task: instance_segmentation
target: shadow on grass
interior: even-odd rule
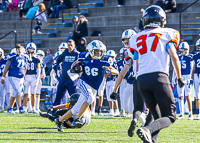
[[[0,139],[0,141],[12,141],[10,140],[15,141],[45,141],[43,142],[48,141],[66,141],[66,139]],[[68,137],[67,141],[72,141],[75,142],[80,141],[84,142],[82,141],[87,142],[92,142],[90,141],[95,142],[99,142],[97,141],[102,142],[107,142],[109,141],[107,140],[101,140],[95,139],[97,140],[89,139],[84,139],[86,140],[82,139],[69,139]],[[119,142],[124,142],[124,140],[116,140]],[[110,141],[108,142],[113,142],[114,141]]]
[[[52,132],[40,131],[36,132],[38,131],[34,132],[17,132],[13,131],[12,133],[12,131],[10,132],[6,131],[8,132],[0,132],[0,134],[18,134],[16,133],[23,134],[27,134],[25,133],[30,134],[34,133],[33,134],[37,133],[35,134],[40,133],[45,133],[43,134],[48,133],[59,133],[66,134],[64,133],[68,134],[71,133],[78,134],[76,133],[81,134],[79,133],[85,134],[89,134],[87,133],[93,134],[97,134],[102,133],[100,134],[105,133],[110,133],[114,134],[112,133],[117,134],[120,132],[60,132],[56,131],[58,132]]]

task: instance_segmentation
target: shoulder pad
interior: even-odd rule
[[[77,58],[85,58],[90,54],[87,52],[81,52],[80,54],[79,52],[79,57]]]

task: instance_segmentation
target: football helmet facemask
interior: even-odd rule
[[[179,46],[179,50],[181,54],[182,55],[189,54],[189,48],[190,48],[187,42],[181,42]]]
[[[123,40],[128,39],[129,41],[130,37],[133,37],[131,36],[136,35],[136,32],[135,31],[131,29],[126,29],[128,30],[125,30],[122,34],[121,40],[122,38],[122,43],[123,47],[128,48],[129,48],[129,42],[126,42]]]

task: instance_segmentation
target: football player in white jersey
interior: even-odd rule
[[[123,68],[125,64],[124,63],[124,59],[125,57],[123,55],[124,55],[124,51],[128,48],[129,48],[129,38],[137,33],[135,31],[131,29],[128,29],[126,30],[122,33],[122,38],[121,36],[122,42],[122,46],[125,48],[120,49],[120,54],[122,54],[122,55],[121,59],[122,57],[122,61],[117,61],[117,64],[118,66],[119,71],[120,73]],[[126,99],[124,97],[126,93],[124,92],[126,88],[127,82],[126,78],[124,78],[121,83],[120,86],[119,92],[121,107],[121,112],[120,116],[125,117],[125,109],[124,111],[125,107],[124,107],[125,105],[124,104]]]
[[[193,79],[192,81],[191,76],[193,65],[193,57],[190,53],[189,55],[189,48],[190,48],[187,42],[181,42],[179,46],[179,50],[181,54],[180,56],[179,54],[179,58],[181,65],[181,74],[184,79],[185,85],[181,88],[180,88],[177,83],[177,89],[179,100],[179,104],[180,116],[176,119],[184,119],[184,93],[186,98],[186,99],[188,103],[189,112],[189,116],[188,118],[189,120],[193,120],[192,107],[192,103],[190,97],[192,87]]]
[[[6,76],[4,84],[0,83],[0,92],[1,90],[0,95],[0,113],[3,112],[4,112],[4,107],[5,97],[5,93],[6,91],[6,96],[7,106],[9,106],[10,98],[10,91],[11,93],[10,88],[11,90],[8,78]],[[5,67],[6,66],[6,62],[7,60],[5,56],[4,58],[4,53],[3,49],[0,48],[0,79],[2,79],[2,75]]]
[[[30,98],[31,98],[32,108],[32,112],[34,113],[38,113],[38,112],[35,107],[36,103],[36,91],[38,84],[40,80],[40,76],[41,70],[40,65],[40,61],[35,55],[37,49],[35,44],[33,43],[28,43],[26,47],[27,54],[29,55],[29,60],[27,64],[27,71],[25,77],[24,85],[24,89],[23,106],[24,110],[26,110],[26,105]],[[31,97],[28,97],[29,94],[28,93],[30,87]]]
[[[179,88],[183,87],[184,85],[183,79],[181,77],[181,72],[180,63],[176,50],[179,44],[180,38],[179,32],[173,29],[167,28],[163,28],[166,23],[166,15],[163,9],[159,6],[151,5],[144,11],[143,16],[144,30],[136,35],[131,37],[129,41],[130,49],[134,50],[134,59],[138,59],[138,68],[137,77],[138,89],[147,107],[148,107],[154,118],[154,122],[153,122],[146,126],[142,127],[137,130],[137,134],[140,139],[144,142],[150,143],[157,142],[157,139],[161,130],[162,129],[167,127],[174,123],[176,119],[176,107],[174,104],[174,96],[171,89],[168,75],[169,73],[169,67],[170,57],[176,72]]]
[[[83,63],[83,71],[81,76],[78,82],[78,86],[81,90],[81,94],[77,102],[73,107],[73,108],[66,113],[66,114],[61,117],[59,117],[59,120],[54,120],[57,125],[57,127],[58,131],[62,131],[62,122],[65,120],[78,113],[77,117],[73,122],[71,126],[74,127],[78,127],[84,125],[82,124],[80,119],[83,114],[90,104],[93,103],[96,93],[99,87],[102,82],[102,78],[103,70],[105,70],[109,71],[114,74],[118,75],[119,72],[117,70],[110,66],[110,63],[108,62],[109,58],[108,56],[104,56],[106,47],[105,46],[102,42],[98,40],[95,40],[88,44],[89,48],[89,52],[84,52],[79,54],[79,57],[77,61],[72,64],[72,69],[75,64],[79,63],[79,64]]]
[[[46,75],[45,72],[45,64],[44,66],[43,61],[44,55],[45,57],[44,51],[40,50],[37,50],[36,54],[38,59],[40,60],[40,66],[41,70],[40,77],[40,81],[39,79],[38,85],[36,91],[36,111],[39,112],[40,112],[40,107],[39,109],[40,103],[40,97],[42,85],[42,80],[41,79],[44,79]]]
[[[110,112],[104,116],[115,116],[113,115],[117,116],[120,115],[118,105],[118,101],[116,100],[111,99],[110,96],[113,90],[115,84],[115,80],[117,77],[117,76],[108,72],[106,73],[110,75],[107,77],[106,88],[106,94],[107,100],[109,103]],[[106,55],[110,57],[110,61],[109,61],[111,65],[115,68],[117,68],[116,61],[115,62],[116,54],[114,50],[108,50]],[[115,106],[115,114],[114,111],[113,106]]]
[[[196,118],[193,119],[198,120],[200,120],[200,92],[199,88],[200,84],[200,76],[199,78],[200,70],[200,51],[199,53],[200,49],[200,39],[198,39],[196,43],[196,49],[197,53],[193,55],[194,65],[193,69],[192,76],[191,76],[194,82],[195,95],[196,101],[196,108],[197,114]]]

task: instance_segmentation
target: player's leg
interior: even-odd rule
[[[6,97],[7,109],[9,106],[11,96],[10,92],[11,94],[12,90],[10,86],[10,84],[8,78],[8,76],[5,80],[5,84],[4,82],[5,85]]]
[[[126,83],[127,84],[125,79],[123,79],[120,86],[119,93],[120,98],[121,110],[121,116],[124,117],[125,117],[125,115],[124,104],[123,104],[124,102],[124,98],[125,92],[124,92],[126,87]]]
[[[96,94],[95,97],[94,101],[91,105],[91,115],[94,116],[95,116],[95,112],[96,102]]]
[[[99,99],[98,106],[98,114],[99,116],[103,116],[101,109],[103,104],[103,100],[104,92],[106,85],[106,78],[104,77],[100,86],[98,90]]]
[[[131,100],[132,94],[133,96],[132,90],[133,92],[133,87],[132,89],[133,86],[128,83],[127,84],[126,88],[124,92],[125,92],[124,96],[124,100],[122,101],[124,101],[123,105],[124,103],[124,108],[125,112],[127,112],[128,114],[129,110],[128,110],[130,105],[129,104]]]
[[[0,83],[0,92],[1,90],[0,95],[0,112],[4,112],[4,108],[5,96],[5,87],[4,89],[5,85],[5,82],[4,84]]]
[[[24,89],[23,102],[23,107],[25,111],[27,111],[27,107],[28,97],[28,92],[30,85],[30,83],[28,79],[28,76],[25,76],[24,85]]]
[[[129,95],[130,99],[130,100],[128,104],[129,104],[128,108],[128,112],[127,117],[132,117],[133,109],[134,111],[133,98],[133,85],[131,84],[128,85],[129,91],[130,97]]]
[[[140,92],[141,90],[141,94],[147,106],[150,110],[150,111],[153,115],[155,120],[154,122],[145,127],[145,129],[149,129],[146,131],[150,131],[150,132],[152,136],[152,140],[155,142],[157,141],[158,135],[160,130],[169,126],[176,121],[176,107],[174,104],[174,98],[170,85],[169,80],[167,75],[162,73],[151,73],[153,74],[149,74],[141,76],[138,78],[139,88]],[[156,105],[158,105],[158,109],[157,110],[156,107],[154,107],[158,116],[157,118],[155,115],[156,114],[152,112],[152,100],[148,100],[149,96],[146,95],[146,92],[142,92],[146,90],[146,91],[150,91],[154,95],[153,101],[155,100]],[[159,113],[160,111],[162,116],[160,119],[160,113]]]
[[[185,85],[185,93],[186,99],[188,103],[189,113],[189,117],[188,118],[189,120],[193,120],[192,106],[192,102],[190,98],[192,85],[188,84],[189,85]]]
[[[186,84],[181,88],[179,86],[177,82],[177,90],[179,99],[178,100],[179,104],[180,116],[176,118],[179,119],[184,119],[184,92]]]
[[[39,106],[40,108],[40,96],[41,92],[42,82],[40,78],[36,91],[36,111],[41,112]]]
[[[114,116],[113,102],[113,101],[110,97],[110,90],[111,84],[110,86],[110,81],[108,81],[106,85],[106,94],[107,100],[109,103],[109,113],[104,116]]]
[[[115,116],[119,116],[120,114],[118,105],[118,101],[116,100],[112,100],[115,108],[115,113],[114,114]],[[109,94],[109,98],[112,93],[114,89],[115,81],[110,81],[110,85]]]
[[[31,79],[32,79],[30,86],[31,92],[31,97],[32,107],[33,111],[32,109],[33,113],[39,114],[38,113],[36,109],[36,90],[38,85],[35,84],[37,79],[36,80],[36,76],[35,75],[31,75]]]
[[[198,75],[196,74],[194,74],[194,87],[195,91],[196,105],[197,116],[196,116],[195,120],[200,120],[200,97],[199,99],[200,95],[200,79]]]

